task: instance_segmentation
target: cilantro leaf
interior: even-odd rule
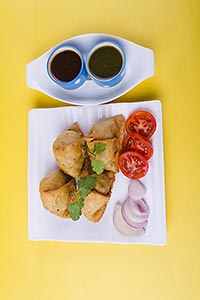
[[[79,219],[81,214],[82,214],[81,210],[84,204],[84,200],[85,199],[81,198],[76,201],[72,203],[68,206],[68,210],[72,219],[73,220],[75,221]]]
[[[93,189],[96,185],[96,178],[91,176],[87,176],[82,178],[78,181],[78,185],[80,196],[84,198],[90,194],[92,188]]]
[[[102,162],[98,160],[92,158],[91,160],[91,164],[93,171],[97,173],[99,176],[104,170],[104,166]]]
[[[94,154],[103,152],[103,150],[104,152],[106,148],[106,144],[104,143],[99,142],[95,144],[94,147],[93,152]]]
[[[87,177],[80,178],[78,182],[78,190],[75,194],[77,198],[78,195],[80,195],[80,198],[79,198],[68,206],[68,210],[72,219],[73,220],[75,221],[79,219],[82,213],[81,210],[83,208],[84,204],[84,198],[89,195],[92,189],[95,188],[96,184],[96,178],[91,176],[85,176]]]

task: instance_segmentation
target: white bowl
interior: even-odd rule
[[[115,36],[104,34],[85,34],[83,35],[76,36],[58,44],[37,58],[27,64],[26,72],[27,84],[29,87],[42,92],[54,98],[66,103],[81,105],[94,105],[106,103],[119,97],[140,83],[154,74],[154,57],[152,49],[145,48],[130,41]],[[51,80],[48,75],[46,66],[48,58],[52,51],[58,47],[61,46],[71,45],[79,49],[85,59],[92,46],[104,41],[113,41],[120,45],[126,56],[126,66],[123,80],[117,85],[111,88],[100,87],[92,80],[87,80],[84,85],[77,89],[72,91],[62,88]]]

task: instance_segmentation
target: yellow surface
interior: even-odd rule
[[[0,85],[1,171],[0,189],[1,193],[0,226],[1,236],[0,259],[0,300],[45,300],[88,299],[187,300],[200,300],[199,278],[200,274],[200,230],[199,155],[200,151],[199,132],[200,127],[199,72],[200,65],[199,61],[200,45],[199,40],[200,22],[200,6],[198,0],[142,0],[124,0],[78,1],[58,0],[54,1],[24,0],[1,0],[0,19]],[[38,92],[27,88],[25,80],[25,67],[27,62],[35,58],[59,42],[72,36],[91,32],[117,35],[155,50],[156,74],[116,101],[132,101],[160,99],[163,105],[167,217],[168,242],[166,247],[135,245],[111,245],[87,243],[31,242],[27,236],[27,118],[28,110],[32,108],[64,106],[64,104]]]

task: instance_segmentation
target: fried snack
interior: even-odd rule
[[[58,136],[53,144],[53,152],[57,163],[60,169],[51,173],[42,179],[40,183],[40,193],[43,205],[50,212],[60,217],[67,218],[71,218],[67,207],[76,200],[76,192],[77,188],[75,179],[90,175],[95,176],[97,180],[95,188],[91,190],[90,194],[84,198],[84,205],[82,209],[82,214],[89,220],[93,222],[99,222],[105,211],[109,200],[111,196],[113,184],[115,180],[115,174],[119,171],[118,162],[118,157],[121,152],[125,129],[125,120],[124,116],[120,114],[97,123],[92,126],[87,136],[85,137],[77,122]],[[103,163],[104,172],[100,175],[94,174],[91,165],[92,158]],[[105,144],[105,149],[102,151],[95,151],[99,146],[95,147],[95,143]]]
[[[78,124],[79,123],[74,123],[70,128],[66,130],[57,137],[53,144],[53,150],[56,161],[61,170],[65,173],[75,178],[83,177],[88,175],[89,164],[88,161],[86,147],[86,143],[83,138],[84,136]]]
[[[113,186],[115,179],[115,174],[112,172],[104,171],[103,173],[99,175],[95,174],[92,174],[92,176],[97,178],[95,189],[98,192],[104,195],[107,195],[111,190]]]
[[[125,130],[125,120],[124,116],[121,114],[116,116],[109,118],[106,119],[93,125],[90,130],[86,138],[87,138],[88,141],[97,140],[104,140],[116,138],[119,140],[120,150],[122,149],[122,144],[124,136]]]
[[[89,220],[93,222],[99,222],[99,221],[102,217],[105,210],[108,202],[110,198],[110,195],[106,196],[101,194],[94,190],[85,198],[84,203],[84,207],[82,208],[82,212],[85,217]]]
[[[125,130],[125,117],[121,114],[116,116],[106,119],[93,125],[85,139],[87,143],[87,147],[92,151],[96,143],[104,143],[106,146],[105,151],[95,154],[95,159],[102,162],[105,170],[111,171],[116,173],[119,172],[118,161],[119,155],[122,149],[122,144],[124,136]],[[90,157],[92,155],[89,153]]]
[[[84,207],[82,208],[82,212],[85,217],[89,220],[95,223],[100,221],[104,213],[111,196],[111,192],[115,178],[115,174],[112,172],[106,172],[106,171],[100,175],[94,174],[91,176],[95,176],[97,179],[96,187],[91,192],[85,199],[84,202]]]
[[[76,186],[75,179],[68,175],[67,175],[60,170],[59,169],[52,172],[43,178],[40,183],[40,187],[39,189],[41,198],[44,208],[51,212],[51,213],[63,218],[70,218],[70,215],[67,209],[69,204],[74,202],[75,201],[75,197],[74,195]]]
[[[88,141],[87,144],[88,148],[91,150],[93,149],[95,144],[99,142],[101,142],[105,144],[106,146],[105,150],[103,152],[95,154],[95,159],[102,162],[105,170],[115,172],[115,173],[119,172],[118,161],[120,150],[121,146],[118,139],[116,138],[111,138],[113,139],[102,140],[98,140]]]

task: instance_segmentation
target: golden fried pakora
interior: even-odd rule
[[[75,178],[83,177],[88,175],[88,166],[89,168],[87,154],[86,145],[83,134],[78,124],[79,123],[74,123],[70,128],[66,130],[57,137],[53,144],[53,152],[57,163],[61,170],[65,173]]]
[[[95,223],[100,221],[104,213],[107,206],[108,201],[110,200],[112,187],[115,180],[115,174],[112,172],[106,172],[106,171],[100,175],[94,174],[91,176],[95,176],[97,180],[95,188],[93,189],[89,195],[85,198],[84,203],[82,210],[83,215],[89,220]]]
[[[43,178],[40,183],[40,187],[39,189],[41,198],[44,208],[51,212],[51,213],[63,218],[70,218],[70,215],[68,211],[68,205],[74,202],[75,200],[75,196],[76,186],[75,179],[68,175],[67,175],[62,171],[58,169],[52,172]]]

